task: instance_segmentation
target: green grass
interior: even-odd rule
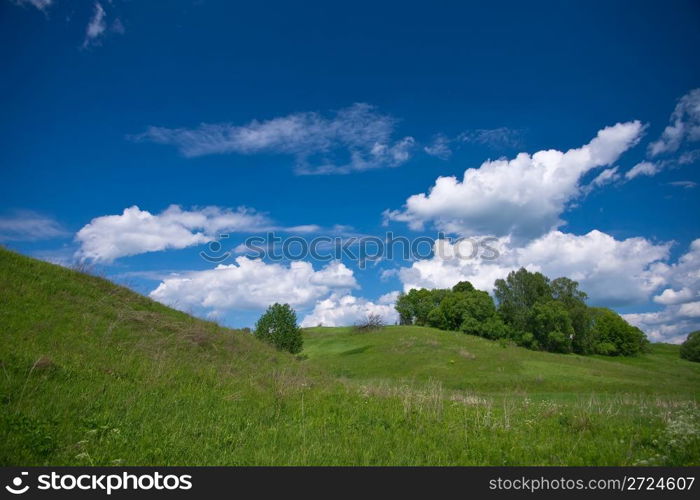
[[[444,389],[493,396],[525,395],[529,397],[562,400],[586,398],[592,395],[603,398],[624,395],[649,396],[697,400],[700,395],[700,364],[679,359],[679,346],[667,344],[653,344],[650,353],[639,357],[621,358],[554,354],[527,350],[513,345],[501,344],[475,336],[423,327],[409,327],[389,326],[378,332],[362,332],[349,328],[315,328],[307,330],[304,352],[312,362],[336,377],[372,382],[379,381],[438,381]]]
[[[248,334],[192,318],[107,281],[0,250],[0,465],[416,465],[500,465],[543,464],[547,465],[700,464],[697,405],[700,365],[678,359],[676,346],[656,345],[652,353],[635,359],[602,359],[533,352],[460,334],[413,327],[388,328],[380,332],[356,333],[348,329],[313,329],[305,332],[305,350],[299,358],[273,350]]]

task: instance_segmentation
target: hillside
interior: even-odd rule
[[[525,351],[458,334],[415,328],[395,328],[359,335],[346,329],[311,330],[306,333],[306,349],[299,358],[273,350],[245,333],[196,319],[106,281],[0,249],[0,441],[0,465],[274,465],[303,464],[428,465],[569,464],[606,465],[644,463],[673,464],[700,463],[700,444],[688,429],[697,429],[698,366],[677,359],[675,346],[656,346],[654,353],[638,359],[606,360]]]
[[[589,396],[608,397],[626,394],[653,395],[658,397],[700,400],[700,365],[679,358],[679,346],[668,344],[652,344],[650,353],[633,357],[618,357],[566,355],[534,351],[457,332],[450,332],[424,327],[389,326],[379,332],[358,332],[351,328],[315,328],[307,330],[304,353],[316,364],[336,376],[361,381],[409,380],[416,381],[439,381],[445,389],[489,395],[509,395],[513,393],[539,398],[572,399]]]

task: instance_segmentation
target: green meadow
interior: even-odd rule
[[[646,465],[700,465],[700,364],[679,359],[678,346],[653,343],[650,352],[630,359],[538,352],[465,334],[420,327],[387,327],[377,331],[359,332],[352,328],[312,328],[304,331],[304,351],[296,356],[274,350],[243,331],[228,329],[176,311],[103,279],[0,250],[0,465]]]

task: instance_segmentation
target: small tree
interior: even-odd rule
[[[287,304],[280,304],[276,303],[269,307],[256,323],[254,334],[258,338],[273,345],[280,350],[285,350],[293,354],[299,353],[302,350],[303,342],[301,331],[297,324],[296,312]]]
[[[680,351],[680,357],[691,361],[700,362],[700,330],[698,330],[689,334],[687,338],[681,346]]]

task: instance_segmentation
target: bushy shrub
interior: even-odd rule
[[[484,321],[480,321],[472,317],[466,317],[460,327],[460,331],[468,334],[480,336],[493,340],[511,338],[511,332],[507,325],[495,314]]]
[[[287,304],[281,304],[275,303],[262,315],[256,324],[254,333],[256,337],[277,347],[278,349],[287,351],[293,354],[299,353],[302,350],[303,342],[301,330],[297,324],[296,312]]]
[[[681,358],[696,362],[700,362],[700,330],[688,334],[688,336],[681,346],[680,350],[680,354]]]
[[[646,350],[648,342],[644,334],[640,329],[633,326],[628,323],[617,313],[607,308],[592,308],[592,327],[591,335],[593,339],[594,350],[596,354],[629,356],[637,354]]]

